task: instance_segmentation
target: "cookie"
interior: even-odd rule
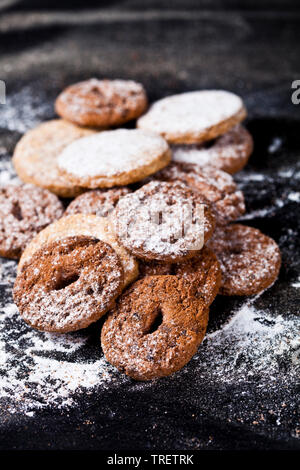
[[[91,237],[75,236],[56,241],[44,246],[36,252],[29,263],[25,263],[22,269],[17,276],[14,288],[14,300],[23,319],[31,326],[39,330],[60,333],[74,331],[85,328],[97,320],[112,307],[116,298],[121,292],[124,284],[123,279],[123,269],[120,261],[114,250],[107,244]]]
[[[111,215],[111,219],[117,238],[132,254],[143,259],[154,259],[169,262],[178,262],[197,255],[214,230],[214,217],[211,211],[209,203],[197,192],[180,183],[172,183],[153,181],[138,190],[120,199],[115,209]]]
[[[275,241],[263,234],[258,229],[238,224],[234,224],[227,227],[217,230],[209,244],[210,248],[215,252],[220,262],[222,273],[222,282],[220,290],[220,294],[232,296],[244,296],[257,294],[272,285],[278,277],[281,263],[281,257],[279,248]]]
[[[206,90],[191,92],[170,96],[154,103],[146,114],[139,119],[137,123],[138,128],[159,133],[162,136],[170,143],[183,144],[190,144],[201,143],[215,138],[227,132],[246,117],[246,110],[242,101],[237,95],[223,90]]]
[[[58,163],[60,170],[64,172],[64,176],[69,179],[70,183],[89,188],[106,188],[119,185],[121,186],[136,182],[156,172],[164,167],[169,163],[171,158],[170,150],[165,140],[157,135],[139,130],[118,129],[118,130],[103,132],[79,140],[69,145],[58,157]]]
[[[245,211],[245,206],[243,193],[237,189],[237,185],[229,174],[217,169],[209,167],[207,168],[201,168],[196,164],[179,163],[173,162],[165,168],[151,177],[151,179],[170,182],[179,181],[196,190],[210,202],[215,216],[217,225],[225,225],[239,218]]]
[[[63,206],[57,197],[48,191],[28,184],[16,185],[11,184],[0,188],[0,255],[7,258],[18,259],[28,243],[43,229],[54,221],[62,216],[63,212]]]
[[[17,173],[21,180],[47,189],[61,197],[75,197],[84,191],[84,189],[69,182],[60,172],[56,164],[56,158],[66,146],[77,139],[96,133],[91,130],[82,128],[63,120],[58,119],[45,122],[25,134],[18,143],[15,149],[13,157],[13,163]]]
[[[138,275],[138,265],[135,259],[116,239],[108,219],[90,214],[85,215],[81,214],[77,214],[64,217],[49,226],[38,234],[27,246],[19,262],[18,271],[20,271],[25,263],[32,257],[35,252],[42,248],[45,244],[71,236],[84,236],[93,237],[102,241],[110,245],[118,255],[122,264],[124,272],[124,282],[125,286],[135,280]]]
[[[101,189],[88,191],[74,199],[69,205],[66,210],[64,215],[83,214],[93,214],[102,217],[107,217],[113,210],[117,203],[119,199],[125,195],[129,194],[132,191],[127,187],[118,187],[110,189]]]
[[[186,145],[175,145],[171,146],[172,154],[172,160],[181,163],[191,163],[196,164],[203,168],[212,167],[222,170],[230,174],[233,174],[241,170],[246,165],[253,150],[253,140],[251,134],[241,125],[237,125],[224,134],[218,137],[214,140],[200,144]]]
[[[63,90],[56,100],[55,105],[55,109],[58,115],[80,126],[105,127],[119,126],[140,116],[147,109],[147,99],[145,91],[142,85],[136,82],[128,80],[99,80],[94,78],[70,86]]]
[[[204,337],[208,320],[208,310],[204,301],[196,297],[196,286],[175,276],[149,276],[136,282],[118,299],[116,306],[106,319],[102,329],[101,342],[105,358],[122,372],[137,380],[149,380],[169,375],[181,369],[194,355]]]
[[[174,264],[170,263],[164,263],[157,261],[140,261],[139,266],[139,278],[143,278],[147,276],[156,275],[174,275],[184,279],[191,283],[195,283],[197,287],[196,297],[203,299],[208,308],[209,307],[218,293],[221,285],[221,271],[220,264],[215,254],[208,247],[203,247],[200,253],[196,256],[181,263]]]

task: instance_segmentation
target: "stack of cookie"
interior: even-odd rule
[[[244,198],[231,176],[245,165],[252,151],[252,137],[240,123],[247,116],[242,100],[234,94],[223,91],[199,91],[169,97],[154,103],[146,113],[147,99],[143,86],[132,81],[92,79],[69,87],[56,100],[56,110],[62,119],[47,122],[28,132],[16,146],[13,161],[18,175],[26,184],[18,186],[17,190],[7,187],[0,193],[0,248],[2,256],[20,258],[14,292],[14,299],[24,320],[33,327],[44,331],[67,332],[85,328],[108,312],[101,333],[102,348],[107,359],[121,371],[138,380],[147,380],[168,375],[182,368],[195,353],[205,334],[210,306],[217,294],[230,295],[253,295],[270,286],[276,280],[280,266],[280,252],[275,242],[254,228],[232,223],[245,212]],[[137,129],[115,128],[137,118]],[[64,212],[59,197],[74,197]]]

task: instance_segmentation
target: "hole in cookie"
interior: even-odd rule
[[[229,254],[235,255],[239,255],[243,253],[244,251],[243,247],[237,246],[233,246],[235,247],[230,247],[230,249],[228,251]]]
[[[13,203],[12,214],[18,221],[23,220],[23,217],[21,208],[18,202],[17,201]]]
[[[155,317],[152,323],[148,329],[148,331],[144,334],[151,334],[155,332],[159,327],[162,323],[163,321],[163,315],[161,309],[158,309]]]
[[[216,144],[216,139],[212,139],[212,140],[207,141],[200,145],[199,148],[202,149],[209,149]]]
[[[54,288],[54,290],[61,290],[72,284],[78,280],[79,279],[79,275],[76,273],[74,273],[67,276],[61,276],[56,285]]]

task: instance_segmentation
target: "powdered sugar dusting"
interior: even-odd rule
[[[68,173],[77,177],[94,177],[101,176],[108,177],[139,169],[154,162],[168,150],[166,142],[159,136],[139,130],[133,130],[119,129],[117,130],[104,132],[91,136],[80,139],[66,147],[58,157],[58,163],[59,167]]]
[[[123,245],[136,254],[142,253],[146,258],[175,260],[186,257],[190,250],[201,250],[205,239],[209,237],[213,224],[208,207],[203,198],[181,183],[171,183],[152,181],[137,191],[120,199],[111,217],[117,237]]]
[[[11,158],[5,157],[1,155],[1,148],[0,150],[0,186],[6,185],[7,183],[20,184],[21,182],[17,176],[11,160]],[[6,152],[6,149],[3,149],[3,153],[5,156]]]
[[[0,117],[1,126],[11,131],[16,131],[23,133],[40,123],[47,115],[51,116],[53,113],[53,106],[46,97],[46,93],[40,91],[38,96],[36,88],[26,86],[19,91],[8,95],[5,106],[1,106],[1,119]]]
[[[0,403],[4,402],[8,412],[13,413],[21,411],[29,416],[33,415],[37,410],[50,407],[59,408],[75,406],[77,398],[84,392],[100,386],[105,387],[114,380],[115,374],[113,369],[102,356],[99,343],[99,355],[94,359],[76,360],[77,355],[89,349],[87,333],[83,332],[59,335],[41,332],[29,328],[20,318],[17,308],[11,301],[11,281],[5,284],[3,280],[0,286],[6,288],[8,300],[5,306],[0,308]],[[12,281],[15,277],[16,262],[3,260],[1,261],[2,272],[9,273]]]
[[[193,145],[174,145],[171,147],[173,160],[179,162],[192,163],[197,164],[202,167],[212,166],[217,168],[224,169],[236,166],[237,162],[241,161],[241,165],[246,162],[252,149],[252,140],[250,134],[240,125],[238,125],[223,135],[219,137],[208,148],[205,144]]]
[[[205,378],[206,362],[210,357],[209,373],[214,380],[230,383],[241,380],[250,380],[260,375],[261,380],[260,386],[264,388],[266,381],[275,381],[283,375],[280,366],[280,359],[285,356],[291,366],[285,369],[285,380],[292,376],[296,377],[300,369],[299,355],[300,351],[300,342],[299,337],[300,319],[292,315],[285,319],[282,315],[275,316],[259,310],[254,306],[255,300],[247,300],[234,314],[232,318],[225,324],[223,328],[207,335],[203,345],[203,349],[199,349],[199,354],[193,359],[198,362],[197,371]]]
[[[185,133],[190,133],[194,134],[201,133],[227,119],[239,113],[243,108],[242,100],[236,95],[227,91],[212,90],[190,92],[171,96],[158,101],[151,106],[149,111],[138,120],[138,128],[151,130],[159,133],[173,135],[181,135]]]
[[[137,263],[135,259],[117,240],[112,230],[110,223],[108,219],[90,214],[74,214],[76,215],[65,216],[47,227],[41,232],[28,244],[23,253],[20,262],[20,267],[32,256],[34,252],[40,248],[44,244],[59,239],[68,237],[81,235],[94,237],[110,245],[117,253],[123,266],[124,272],[124,279],[125,285],[134,280],[138,273]]]
[[[17,265],[14,261],[2,260],[1,265],[4,275],[1,281],[1,288],[5,288],[8,298],[5,307],[0,307],[0,403],[4,403],[8,412],[13,413],[20,411],[29,416],[34,415],[37,410],[47,408],[58,408],[75,407],[78,399],[82,394],[111,387],[117,379],[119,385],[129,380],[120,374],[101,357],[100,345],[96,352],[89,351],[88,335],[85,331],[64,335],[57,335],[39,332],[28,327],[20,318],[16,307],[11,300],[11,288]],[[262,311],[255,307],[256,298],[245,302],[233,314],[223,328],[208,334],[193,360],[198,380],[217,383],[236,383],[259,378],[258,387],[264,387],[271,382],[276,383],[281,376],[287,381],[297,376],[299,371],[298,348],[299,319],[291,315],[286,318]],[[289,362],[290,367],[282,372],[280,365],[282,357]],[[136,386],[151,387],[151,383]],[[186,373],[187,367],[178,373]]]
[[[59,100],[68,106],[68,112],[80,114],[91,113],[101,115],[108,113],[111,119],[113,114],[122,115],[128,108],[134,110],[142,106],[146,100],[143,86],[135,81],[129,80],[100,80],[93,78],[78,83],[63,91],[59,96]]]

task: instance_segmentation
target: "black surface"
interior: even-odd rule
[[[295,2],[266,2],[266,8],[272,4],[274,8],[265,12],[261,1],[255,9],[239,9],[238,2],[229,2],[235,11],[213,11],[196,9],[196,2],[176,2],[176,12],[169,2],[159,11],[157,2],[147,2],[147,11],[137,7],[137,2],[115,2],[101,12],[97,9],[92,16],[85,11],[76,16],[72,12],[58,13],[55,9],[41,14],[10,9],[0,17],[0,78],[6,81],[10,108],[15,110],[15,118],[3,111],[0,121],[0,145],[6,149],[5,158],[12,153],[14,146],[21,134],[20,121],[26,123],[28,110],[24,104],[22,90],[27,89],[37,121],[53,117],[53,99],[63,87],[77,80],[92,76],[132,78],[143,82],[152,100],[173,93],[201,88],[223,88],[235,91],[244,98],[249,111],[248,125],[255,139],[255,151],[246,170],[236,177],[245,193],[248,212],[255,215],[244,222],[259,228],[279,242],[283,255],[283,265],[278,283],[254,302],[256,308],[267,312],[266,325],[281,316],[288,321],[296,316],[299,310],[299,291],[290,284],[297,282],[299,274],[299,205],[288,196],[299,191],[300,107],[291,103],[291,81],[300,78],[300,16]],[[21,411],[11,414],[5,401],[1,402],[0,449],[153,449],[299,449],[297,437],[298,422],[296,364],[290,353],[279,358],[273,380],[262,370],[254,370],[257,360],[240,352],[236,369],[228,362],[233,358],[229,337],[216,352],[220,356],[209,359],[210,347],[204,342],[197,356],[178,374],[151,384],[141,385],[117,375],[113,383],[95,390],[76,394],[75,403],[68,409],[45,408],[30,418]],[[223,327],[245,300],[218,297],[212,308],[208,333]],[[101,353],[98,346],[99,324],[84,333],[89,336],[88,345],[80,350],[74,361],[95,360]],[[12,299],[9,285],[0,286],[3,306]],[[222,370],[232,378],[224,383],[213,366]],[[280,143],[278,150],[272,153],[268,148],[279,137]],[[266,175],[263,180],[254,179],[257,174]],[[207,8],[212,7],[212,2],[203,2]]]

